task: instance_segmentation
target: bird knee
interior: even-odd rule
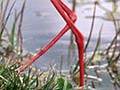
[[[70,16],[69,14],[70,19],[74,22],[77,20],[77,15],[73,12]]]

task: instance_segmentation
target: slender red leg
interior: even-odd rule
[[[61,31],[53,40],[40,50],[40,52],[36,53],[38,54],[34,56],[31,60],[27,61],[24,65],[20,67],[18,71],[21,72],[23,71],[35,61],[41,56],[51,47],[63,36],[65,32],[67,32],[70,27],[67,25],[62,29],[64,30],[61,30]],[[65,11],[69,11],[65,14],[67,14],[69,18],[71,18],[72,21],[75,22],[77,18],[75,14],[67,7],[63,4],[62,5],[62,6]]]
[[[74,33],[75,37],[76,37],[76,41],[78,46],[79,59],[80,71],[80,86],[84,86],[84,57],[83,59],[84,55],[84,38],[82,34],[83,33],[80,33],[78,29],[75,27],[74,22],[75,22],[77,18],[75,14],[62,2],[60,1],[62,0],[51,0],[51,1],[54,5],[63,18],[66,22],[67,24],[59,34],[48,44],[43,48],[42,49],[41,51],[30,60],[24,64],[24,65],[19,68],[19,72],[23,71],[25,69],[29,66],[35,61],[42,55],[51,47],[63,36],[65,32],[67,32],[69,28],[71,28],[73,33]],[[81,89],[83,90],[83,88]]]
[[[78,47],[79,58],[80,72],[80,86],[84,86],[84,38],[82,34],[82,32],[81,34],[77,28],[76,28],[74,24],[70,19],[70,18],[67,17],[62,7],[59,3],[62,3],[61,0],[51,0],[54,5],[63,18],[70,27],[72,30],[72,31],[74,34],[76,38],[76,40]],[[83,88],[81,89],[83,90]]]

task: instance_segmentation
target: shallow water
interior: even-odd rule
[[[49,42],[56,34],[60,32],[61,29],[65,26],[65,22],[64,21],[53,6],[49,0],[39,0],[33,1],[35,0],[28,0],[27,3],[25,11],[24,23],[23,24],[23,29],[24,45],[25,49],[35,53],[37,53],[39,50],[41,48]],[[67,59],[67,55],[69,42],[70,32],[67,32],[49,51],[40,58],[41,59],[37,61],[34,63],[38,65],[37,66],[39,69],[41,66],[45,66],[46,69],[46,65],[56,63],[56,66],[59,67],[59,64],[61,56],[63,56],[65,61]],[[105,47],[110,41],[113,38],[114,34],[114,27],[113,22],[108,21],[103,21],[102,19],[97,19],[95,20],[94,31],[92,37],[92,39],[89,47],[88,50],[89,51],[91,52],[94,48],[93,44],[96,44],[97,39],[100,28],[103,23],[104,22],[104,26],[102,34],[102,43],[103,43],[101,47]],[[78,16],[78,20],[76,24],[77,26],[84,35],[85,37],[85,41],[86,41],[90,30],[91,24],[91,19],[86,19],[85,16],[93,15],[92,14],[93,10],[92,12],[93,5],[90,4],[83,6],[77,8],[76,11]],[[98,8],[97,8],[97,15],[103,15],[106,13],[104,12]],[[66,66],[67,65],[67,61],[63,64]],[[84,10],[87,8],[92,8],[89,10]],[[110,5],[106,5],[110,7],[111,7],[111,3]],[[70,3],[69,6],[71,6]],[[67,1],[66,3],[68,3]],[[39,66],[38,64],[39,62]]]
[[[53,38],[56,34],[60,32],[63,27],[65,26],[65,22],[64,21],[53,6],[49,0],[27,0],[24,16],[23,28],[22,29],[23,37],[24,41],[23,45],[26,50],[31,52],[36,53]],[[56,64],[56,68],[59,68],[60,64],[61,56],[63,56],[63,60],[65,61],[63,65],[63,69],[68,68],[67,60],[68,45],[69,45],[70,32],[68,32],[49,50],[47,53],[40,57],[40,59],[35,62],[34,65],[39,68],[45,70],[47,70],[49,66],[49,64]],[[95,45],[98,37],[98,35],[100,28],[104,21],[104,26],[102,34],[102,46],[100,46],[105,48],[106,46],[114,36],[114,27],[113,22],[107,21],[105,21],[101,19],[96,19],[95,22],[94,31],[90,45],[88,49],[88,52],[91,52],[94,48],[94,43]],[[78,20],[76,24],[77,28],[78,27],[85,37],[85,43],[86,41],[90,30],[91,24],[91,19],[86,19],[85,16],[89,16],[92,15],[93,5],[91,4],[86,4],[88,5],[80,6],[76,9],[76,11],[78,16]],[[101,84],[97,86],[101,88],[96,90],[113,90],[112,87],[111,83],[106,76],[107,75],[102,75],[105,84]],[[99,8],[97,8],[97,15],[102,15],[102,17],[105,13],[104,11]],[[17,3],[15,8],[19,9],[21,7],[22,1],[23,0],[17,0]],[[107,7],[111,8],[111,4],[106,4],[104,3],[106,6]],[[71,5],[71,4],[67,2],[65,3],[68,3],[70,7]],[[13,19],[9,20],[12,21],[12,20]]]

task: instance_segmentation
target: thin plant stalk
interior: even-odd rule
[[[3,0],[0,2],[0,9],[2,15],[3,7]]]
[[[5,10],[4,10],[2,18],[2,24],[0,34],[0,38],[1,38],[4,31],[4,29],[7,30],[5,29],[6,25],[11,14],[13,8],[15,4],[16,0],[13,0],[15,1],[11,4],[13,5],[11,6],[7,16],[4,22],[5,15],[6,17],[6,12],[9,4],[9,0],[8,0],[6,4]],[[9,31],[5,31],[7,32]],[[8,35],[8,37],[9,37],[9,36]]]
[[[7,0],[6,3],[5,8],[3,12],[1,22],[2,20],[2,25],[0,31],[0,40],[5,27],[4,22],[4,18],[5,18],[8,7],[9,3],[9,0]]]
[[[5,18],[8,7],[10,0],[7,0],[4,11],[2,17],[4,21],[4,17]]]
[[[63,55],[61,56],[60,65],[60,76],[62,76],[62,72],[63,62]]]
[[[100,44],[101,38],[101,33],[103,28],[103,24],[100,29],[98,38],[96,46],[93,54],[89,60],[87,64],[88,66],[90,64],[94,57]]]
[[[74,58],[71,58],[75,56],[75,47],[74,40],[75,42],[74,37],[74,36],[71,30],[70,35],[70,42],[68,48],[68,57],[67,55],[68,63],[69,67],[71,64],[71,62],[70,61]],[[76,0],[72,0],[73,5],[72,6],[72,11],[75,12],[76,6]]]
[[[17,14],[17,12],[15,12],[15,18],[13,23],[12,30],[10,35],[10,39],[9,37],[11,44],[13,50],[15,48],[14,44],[15,46],[15,39],[14,41],[15,37],[15,33],[16,25],[20,15],[20,13]]]
[[[21,54],[23,50],[22,51],[22,46],[23,42],[22,39],[23,41],[22,36],[22,32],[21,31],[23,19],[24,10],[25,8],[26,0],[24,0],[23,6],[22,6],[20,19],[18,27],[17,42],[18,48],[20,52],[20,54]]]
[[[120,31],[118,31],[114,37],[110,44],[104,52],[104,53],[106,56],[109,52],[112,46],[119,35],[120,33]]]
[[[95,21],[96,12],[96,8],[97,2],[95,2],[94,7],[93,15],[91,27],[89,35],[87,42],[85,46],[85,54],[87,49],[87,48],[91,39],[92,34]]]

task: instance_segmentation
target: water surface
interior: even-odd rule
[[[60,32],[61,30],[65,25],[65,23],[61,16],[58,13],[54,7],[49,0],[27,0],[24,16],[24,20],[22,30],[24,41],[23,45],[26,50],[31,52],[36,53],[53,38],[56,34]],[[56,64],[56,68],[59,68],[60,64],[61,56],[63,56],[64,63],[63,65],[64,69],[67,68],[68,68],[67,59],[68,46],[69,44],[70,32],[67,32],[49,51],[39,58],[34,64],[37,67],[44,70],[47,70],[49,66],[49,64]],[[114,36],[115,30],[114,32],[114,27],[113,22],[109,21],[105,21],[101,19],[96,19],[95,22],[94,28],[94,32],[92,36],[92,39],[90,45],[88,49],[88,52],[90,52],[95,49],[94,48],[94,47],[97,41],[99,31],[102,24],[104,23],[104,25],[102,35],[102,46],[100,46],[105,48],[106,46]],[[78,16],[78,20],[76,23],[76,25],[83,34],[85,37],[85,42],[86,42],[88,37],[91,25],[91,19],[87,19],[84,17],[89,16],[91,16],[93,11],[93,4],[88,4],[86,5],[77,7],[76,10],[76,12]],[[111,90],[112,86],[108,80],[109,77],[103,74],[102,77],[105,79],[103,80],[105,84],[103,84],[97,85],[101,88],[99,89],[96,90],[109,90],[108,89],[109,86]],[[22,4],[22,1],[24,0],[17,0],[17,2],[15,8],[19,10]],[[97,6],[97,13],[95,14],[104,16],[105,12],[99,8]],[[107,7],[112,8],[111,3],[102,3]],[[71,4],[67,2],[66,2],[69,6],[70,8],[71,6]]]

